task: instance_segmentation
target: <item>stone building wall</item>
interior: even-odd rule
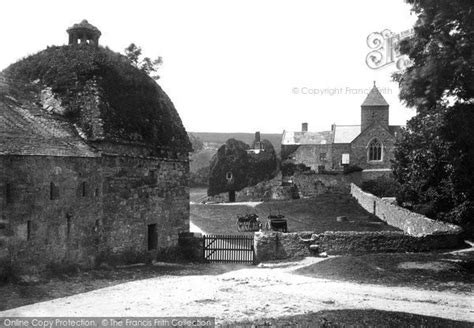
[[[284,160],[288,159],[291,154],[297,150],[300,146],[301,145],[295,144],[291,144],[287,145],[285,144],[281,144],[280,157],[283,161]]]
[[[356,165],[364,169],[382,169],[391,167],[391,161],[394,155],[393,150],[395,147],[395,138],[389,133],[390,132],[378,124],[376,124],[372,127],[362,132],[351,144],[351,164]],[[368,146],[372,139],[376,138],[382,142],[383,147],[382,156],[383,156],[381,161],[368,161]]]
[[[376,121],[380,123],[387,128],[389,123],[389,106],[361,106],[361,130],[363,131]]]
[[[313,170],[317,172],[319,166],[324,166],[325,169],[331,169],[332,157],[332,144],[322,144],[318,145],[303,145],[299,146],[297,150],[293,153],[295,164],[302,163],[309,167]]]
[[[70,262],[88,266],[90,261],[89,256],[97,253],[101,239],[100,220],[103,216],[102,203],[102,183],[100,162],[95,158],[46,157],[38,156],[0,156],[0,176],[1,218],[7,222],[8,241],[5,245],[18,266],[36,267],[39,271],[49,263]]]
[[[115,255],[134,253],[138,255],[155,254],[166,248],[176,246],[178,242],[178,233],[189,231],[189,215],[188,162],[151,158],[138,158],[118,156],[104,156],[103,163],[104,194],[103,198],[104,206],[105,253]],[[155,229],[157,237],[156,249],[149,249],[148,240],[148,229]],[[155,228],[149,227],[156,224]]]
[[[89,267],[95,264],[98,257],[105,259],[146,256],[153,257],[163,250],[177,245],[179,233],[189,231],[189,196],[188,181],[189,163],[185,160],[144,157],[112,156],[90,157],[16,156],[0,156],[0,198],[1,210],[0,253],[14,261],[17,266],[25,270],[41,271],[49,265],[62,264],[72,264]],[[155,225],[157,241],[149,251],[149,225]]]
[[[342,161],[342,154],[346,153],[351,154],[351,144],[332,144],[332,154],[331,161],[332,169],[337,171],[341,171],[343,170]],[[352,164],[352,160],[351,158],[351,162]]]

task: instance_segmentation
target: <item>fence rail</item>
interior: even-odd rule
[[[203,255],[204,259],[210,262],[241,263],[254,263],[255,258],[254,253],[254,240],[253,236],[245,235],[205,235],[203,238]]]

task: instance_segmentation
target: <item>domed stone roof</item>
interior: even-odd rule
[[[80,45],[50,47],[36,54],[25,58],[10,66],[3,72],[6,77],[26,90],[36,90],[38,100],[47,88],[64,109],[48,114],[60,115],[73,127],[77,128],[85,142],[96,142],[129,143],[160,149],[183,152],[191,151],[191,145],[178,113],[170,99],[157,83],[146,74],[133,66],[125,56],[102,47],[84,47]]]

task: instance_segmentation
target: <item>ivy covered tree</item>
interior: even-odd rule
[[[262,141],[264,151],[256,152],[249,151],[250,147],[244,142],[234,139],[228,139],[225,144],[220,147],[212,159],[210,166],[208,195],[212,196],[220,193],[227,192],[231,193],[256,184],[262,181],[271,179],[276,175],[277,165],[277,157],[274,149],[271,143],[266,140]]]
[[[400,52],[409,56],[413,64],[394,76],[400,87],[400,98],[407,106],[416,108],[416,115],[409,121],[395,150],[394,173],[396,178],[402,185],[398,199],[400,203],[432,218],[460,224],[467,228],[471,227],[474,213],[474,54],[472,49],[474,42],[474,7],[471,0],[438,1],[434,0],[407,0],[418,17],[413,36],[400,43]]]

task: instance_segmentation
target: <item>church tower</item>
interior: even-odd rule
[[[100,30],[96,27],[92,25],[85,19],[78,24],[75,24],[71,27],[67,29],[69,36],[69,45],[74,44],[89,44],[97,46],[99,45],[99,38],[101,34]]]
[[[388,128],[389,122],[389,105],[384,98],[380,92],[377,88],[374,80],[374,85],[372,89],[369,93],[364,101],[361,106],[361,131],[363,131],[368,127],[374,122],[378,122],[384,127]]]

